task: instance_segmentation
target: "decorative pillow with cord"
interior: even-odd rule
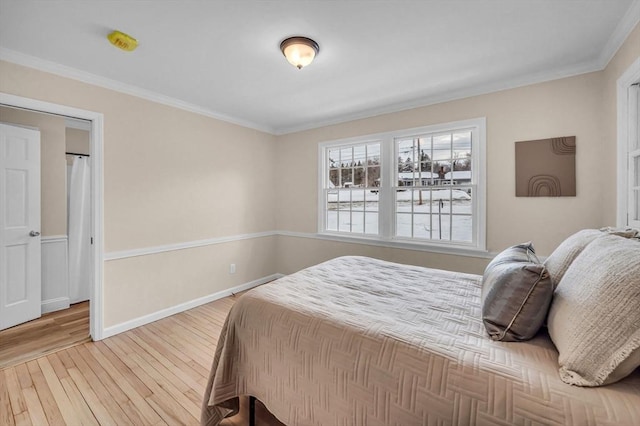
[[[530,242],[508,248],[496,256],[487,267],[483,276],[481,301],[483,323],[491,339],[501,341],[521,341],[530,339],[535,336],[545,320],[553,293],[553,287],[548,273],[544,265],[540,263]]]

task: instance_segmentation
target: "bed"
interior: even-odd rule
[[[288,425],[632,425],[640,422],[640,368],[622,381],[607,386],[586,388],[568,385],[560,380],[558,372],[558,353],[544,328],[528,342],[500,342],[489,339],[482,322],[480,308],[481,276],[397,264],[365,257],[350,256],[337,258],[306,269],[250,291],[240,298],[231,310],[221,333],[204,400],[201,420],[203,425],[216,425],[226,416],[237,412],[239,396],[250,395],[261,401],[279,420]]]

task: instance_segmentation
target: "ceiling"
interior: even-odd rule
[[[83,80],[276,134],[281,134],[537,82],[602,69],[640,19],[640,0],[545,0],[303,1],[212,1],[22,0],[0,0],[0,58]],[[278,46],[283,39],[295,35],[309,36],[320,44],[320,52],[313,64],[301,70],[294,69],[281,54]],[[135,52],[124,52],[111,46],[105,36],[115,28],[138,38],[139,46]]]

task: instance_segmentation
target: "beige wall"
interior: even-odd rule
[[[90,153],[90,132],[85,130],[67,127],[65,131],[66,141],[66,152],[89,155]]]
[[[453,256],[435,253],[429,253],[422,251],[399,249],[361,244],[347,243],[304,237],[295,237],[279,235],[277,240],[278,262],[277,272],[288,274],[298,270],[336,257],[349,255],[366,256],[393,262],[468,273],[482,273],[489,260],[484,258],[459,256],[452,262]]]
[[[286,164],[287,176],[296,176],[296,184],[283,188],[279,185],[277,195],[277,224],[279,229],[309,233],[316,232],[317,214],[317,144],[323,141],[480,117],[487,118],[487,247],[489,251],[497,252],[512,244],[532,240],[539,253],[546,256],[568,235],[580,228],[603,226],[603,210],[600,203],[607,171],[601,169],[602,136],[601,125],[601,73],[591,73],[574,77],[490,94],[341,124],[278,137],[278,161],[283,170]],[[515,197],[515,141],[575,135],[577,139],[577,197],[535,198]],[[447,269],[462,269],[468,257],[446,256],[447,261],[439,262]],[[301,260],[301,264],[313,263],[314,250],[307,250],[308,259]],[[437,255],[421,252],[418,257],[427,259]],[[485,262],[474,262],[478,267],[474,272],[481,272]],[[280,256],[289,257],[291,253],[281,252]]]
[[[105,288],[105,305],[118,308],[108,310],[105,315],[105,326],[109,327],[139,316],[143,313],[152,313],[188,301],[274,274],[276,262],[275,237],[264,237],[163,253],[149,256],[140,256],[108,262],[105,272],[105,281],[110,284]],[[237,271],[236,275],[229,275],[229,263],[236,263]]]
[[[0,122],[10,123],[38,128],[41,136],[41,236],[67,235],[66,170],[65,151],[65,125],[64,118],[51,115],[4,107],[0,107]]]
[[[106,253],[264,231],[275,229],[273,188],[274,184],[275,136],[88,84],[10,63],[0,61],[0,91],[11,94],[104,113],[104,221]],[[213,293],[220,289],[275,273],[275,239],[269,238],[259,244],[248,240],[214,246],[211,253],[183,260],[187,251],[177,251],[105,262],[104,296],[104,325],[110,326]],[[238,264],[237,275],[228,275],[229,262]],[[260,259],[273,260],[266,267]],[[240,245],[240,250],[230,249],[231,245]],[[196,253],[206,253],[205,249],[196,249]]]

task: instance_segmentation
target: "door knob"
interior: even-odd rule
[[[29,235],[32,237],[36,237],[40,235],[40,232],[35,231],[31,230],[33,231],[30,231]]]

